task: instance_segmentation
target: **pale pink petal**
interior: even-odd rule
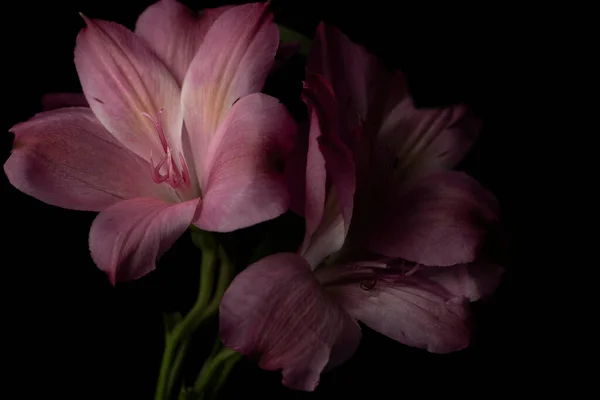
[[[179,203],[167,203],[160,200],[149,198],[137,198],[120,202],[101,212],[93,222],[90,232],[89,240],[91,255],[97,266],[108,275],[111,283],[134,280],[143,276],[155,269],[157,258],[170,248],[183,232],[189,227],[199,202],[197,199]]]
[[[289,197],[284,172],[287,157],[295,141],[296,125],[284,106],[275,98],[259,93],[255,93],[240,99],[233,107],[221,124],[211,143],[208,155],[205,159],[205,174],[202,178],[203,202],[201,212],[193,224],[205,230],[226,232],[250,226],[276,217],[287,211],[289,204]]]
[[[454,296],[462,296],[466,297],[471,301],[475,301],[489,297],[496,289],[499,286],[504,270],[501,266],[493,263],[482,261],[477,261],[467,264],[462,264],[444,268],[436,267],[423,267],[417,270],[415,276],[435,282],[444,288]]]
[[[142,196],[156,197],[169,199],[172,194],[154,183],[151,177],[151,167],[147,162],[123,147],[100,123],[89,108],[63,108],[52,111],[41,113],[26,122],[15,125],[10,131],[16,134],[11,155],[4,167],[9,181],[18,189],[46,203],[69,209],[99,211],[124,199]]]
[[[44,111],[49,111],[60,108],[69,107],[88,107],[89,105],[83,93],[48,93],[42,96],[42,107]]]
[[[226,11],[215,21],[206,35],[194,58],[183,83],[182,98],[186,126],[189,134],[191,145],[195,149],[194,159],[198,177],[203,176],[202,168],[212,136],[216,133],[218,126],[234,103],[239,99],[249,94],[261,91],[274,59],[278,46],[279,34],[265,3],[254,3],[233,7]]]
[[[468,346],[470,337],[468,302],[466,298],[452,297],[441,287],[432,282],[414,277],[391,275],[387,277],[378,273],[376,278],[355,282],[328,285],[327,289],[336,301],[350,314],[374,330],[407,345],[426,349],[435,353],[446,353],[459,350]]]
[[[493,195],[474,180],[462,172],[440,172],[422,179],[409,186],[396,197],[390,198],[387,204],[373,209],[370,219],[365,218],[357,232],[360,236],[363,244],[370,250],[387,256],[432,266],[446,266],[474,261],[478,255],[487,232],[498,217],[498,205]]]
[[[206,9],[200,14],[192,10],[175,0],[161,0],[146,9],[139,17],[136,24],[135,33],[142,37],[170,70],[179,83],[182,83],[189,66],[206,33],[216,19],[231,6],[226,6],[213,9]]]
[[[300,256],[289,253],[279,253],[265,258],[250,266],[236,277],[222,299],[220,307],[220,332],[224,345],[245,355],[258,358],[260,367],[267,370],[282,370],[283,384],[294,389],[312,391],[317,386],[321,372],[328,366],[340,365],[353,354],[359,343],[361,334],[358,324],[329,298],[311,272],[310,267]]]
[[[301,252],[311,265],[316,266],[327,256],[341,248],[349,228],[352,214],[355,185],[354,174],[354,165],[351,153],[341,139],[339,129],[339,117],[335,95],[324,77],[307,71],[303,96],[308,108],[310,120],[306,174],[305,205],[306,233]],[[330,184],[326,186],[328,177]]]
[[[143,40],[122,26],[115,23],[85,18],[87,25],[78,35],[75,51],[75,63],[85,96],[95,114],[105,127],[125,146],[146,160],[153,158],[156,162],[164,156],[165,152],[159,131],[163,131],[167,144],[179,162],[178,154],[182,151],[181,140],[183,119],[180,107],[180,89],[174,77],[156,55]],[[159,130],[155,123],[161,124]]]

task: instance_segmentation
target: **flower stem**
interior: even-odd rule
[[[216,263],[215,241],[209,233],[203,232],[194,232],[193,237],[194,243],[202,249],[202,262],[200,287],[197,300],[188,314],[184,317],[182,321],[175,326],[172,331],[167,333],[165,340],[165,347],[158,380],[155,398],[157,400],[169,400],[172,389],[184,358],[187,345],[185,345],[193,332],[197,329],[199,325],[207,319],[211,314],[206,312],[206,307],[212,291],[211,288],[214,278],[214,271]]]

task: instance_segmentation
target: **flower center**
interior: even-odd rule
[[[164,153],[164,155],[156,165],[151,154],[150,160],[152,165],[152,178],[155,183],[160,183],[167,182],[173,188],[177,188],[182,185],[189,187],[190,183],[189,171],[184,157],[181,151],[178,152],[179,159],[181,164],[181,168],[178,167],[171,148],[168,143],[160,122],[160,117],[164,111],[164,107],[158,111],[158,116],[155,120],[150,114],[143,112],[142,115],[146,117],[152,122],[155,127],[159,137]]]

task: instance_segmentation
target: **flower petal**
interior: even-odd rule
[[[85,97],[94,113],[106,128],[126,147],[148,161],[153,156],[159,160],[165,153],[157,127],[151,118],[160,123],[170,149],[176,153],[181,150],[182,114],[180,107],[180,89],[175,79],[166,67],[148,47],[143,40],[122,26],[115,23],[98,20],[90,20],[84,17],[88,26],[78,34],[75,52],[75,62]]]
[[[336,28],[322,22],[317,28],[307,63],[308,70],[324,76],[331,84],[340,104],[344,118],[348,120],[347,128],[353,129],[361,120],[365,121],[370,118],[372,113],[380,111],[373,105],[385,100],[385,96],[381,96],[381,90],[386,90],[385,84],[390,75],[375,56],[367,52],[365,48],[352,42],[349,38]]]
[[[83,93],[48,93],[42,96],[42,107],[44,111],[49,111],[60,108],[69,107],[88,107],[89,105]]]
[[[274,59],[278,45],[278,30],[264,3],[254,3],[233,7],[222,14],[214,23],[206,35],[191,64],[183,84],[182,94],[185,122],[192,146],[195,150],[195,164],[198,177],[203,176],[202,169],[211,138],[216,133],[218,126],[234,103],[239,99],[249,94],[261,91]]]
[[[199,201],[198,199],[173,204],[150,198],[135,198],[118,203],[101,212],[93,222],[90,232],[89,241],[92,258],[100,269],[106,273],[112,283],[137,279],[154,270],[157,258],[170,248],[179,237],[189,226],[192,220]]]
[[[393,339],[410,346],[422,348],[435,353],[446,353],[462,349],[468,345],[470,339],[468,301],[464,298],[451,296],[441,287],[422,279],[398,275],[385,277],[378,273],[379,277],[374,280],[333,285],[327,287],[331,295],[347,312],[373,329]]]
[[[414,183],[396,196],[389,199],[388,203],[373,210],[371,217],[361,220],[363,226],[357,230],[361,237],[362,244],[370,250],[387,256],[432,266],[446,266],[474,261],[478,255],[488,229],[498,218],[498,207],[494,196],[466,174],[459,172],[443,172],[431,175]]]
[[[379,132],[375,146],[373,160],[377,169],[371,172],[371,176],[387,179],[384,184],[398,185],[410,180],[433,172],[450,169],[457,165],[468,152],[476,139],[481,125],[479,120],[463,105],[434,109],[416,109],[411,97],[407,96],[395,106],[385,118]]]
[[[135,33],[142,37],[170,70],[180,85],[181,85],[191,62],[206,33],[216,19],[231,6],[226,6],[213,9],[205,9],[201,15],[175,0],[162,0],[147,8],[139,17],[136,24]]]
[[[351,153],[339,137],[339,117],[335,95],[323,76],[307,72],[303,97],[307,105],[310,117],[310,125],[306,171],[306,202],[305,206],[306,226],[306,235],[301,251],[311,265],[316,266],[327,256],[341,248],[349,228],[352,214],[355,185],[354,176],[354,165]],[[328,176],[330,181],[330,187],[326,186]]]
[[[240,99],[229,112],[216,133],[205,161],[205,174],[202,178],[202,187],[204,195],[202,209],[194,224],[204,230],[227,232],[242,228],[277,217],[288,209],[289,197],[284,173],[285,161],[295,141],[296,125],[284,106],[275,98],[259,93],[255,93]]]
[[[469,264],[462,264],[444,268],[434,267],[423,267],[416,272],[415,276],[432,281],[443,287],[449,292],[455,296],[463,296],[467,298],[471,301],[475,301],[486,298],[492,294],[500,284],[504,270],[501,266],[489,262],[477,261]]]
[[[320,374],[327,366],[340,365],[353,354],[358,345],[361,335],[360,328],[356,322],[329,298],[313,275],[307,262],[297,255],[289,253],[279,253],[265,258],[250,266],[236,277],[222,299],[220,307],[220,334],[225,345],[247,356],[257,357],[262,368],[268,370],[282,369],[284,385],[294,389],[312,391],[318,383]]]
[[[153,182],[151,178],[151,165],[123,147],[100,123],[89,108],[63,108],[55,110],[41,113],[26,122],[15,125],[11,130],[15,135],[12,153],[4,168],[10,182],[21,191],[49,204],[70,209],[96,211],[100,211],[124,199],[142,196],[156,197],[169,199],[172,194]]]

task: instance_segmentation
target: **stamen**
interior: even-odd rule
[[[154,166],[154,161],[151,154],[150,160],[152,165],[152,178],[155,183],[162,183],[166,181],[172,188],[178,188],[182,183],[186,186],[190,186],[190,180],[189,171],[183,155],[180,151],[179,156],[181,164],[181,172],[179,169],[172,155],[172,151],[168,144],[168,142],[161,125],[160,120],[160,116],[164,113],[164,108],[160,108],[158,114],[158,118],[156,119],[146,112],[142,112],[141,114],[150,120],[155,127],[165,154],[158,164]],[[166,164],[166,174],[161,174],[161,170]]]
[[[405,273],[405,276],[410,276],[417,272],[420,268],[421,266],[420,264],[416,264],[414,267]]]

